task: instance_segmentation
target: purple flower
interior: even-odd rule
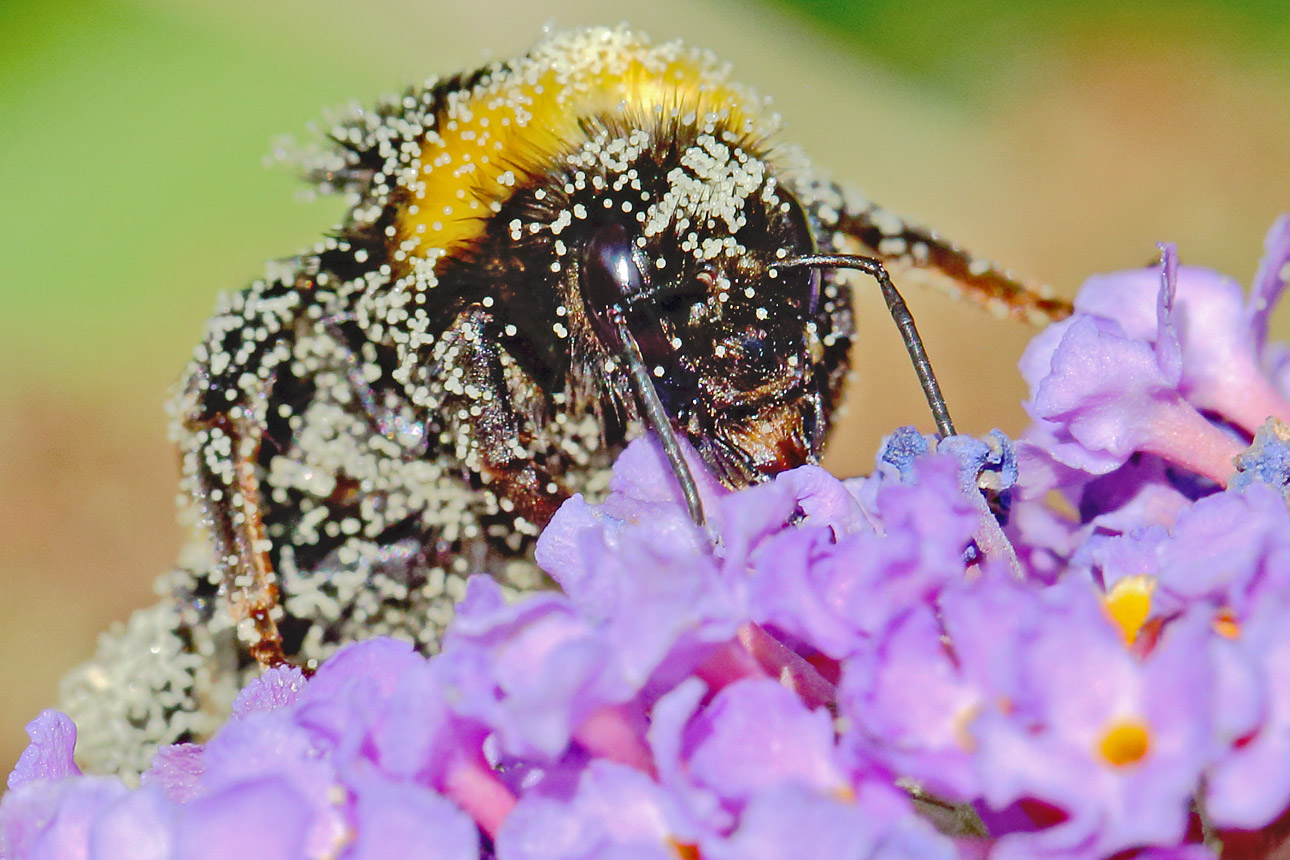
[[[177,856],[173,835],[177,825],[177,811],[160,792],[146,788],[130,793],[99,815],[90,834],[88,855],[96,860],[165,860]]]
[[[723,689],[685,728],[683,740],[686,778],[710,791],[725,804],[737,809],[770,787],[786,783],[801,784],[822,793],[846,793],[851,788],[835,756],[832,716],[824,709],[808,710],[797,696],[772,679],[740,681]]]
[[[1142,606],[1129,630],[1171,630],[1184,621],[1206,632],[1204,661],[1211,665],[1212,739],[1217,749],[1208,771],[1206,808],[1216,825],[1249,829],[1265,825],[1290,804],[1290,725],[1290,688],[1285,661],[1289,639],[1283,629],[1290,583],[1290,514],[1281,495],[1257,482],[1241,492],[1230,491],[1206,497],[1181,510],[1170,529],[1156,524],[1119,535],[1092,534],[1072,560],[1105,585],[1113,613],[1118,604],[1139,602]]]
[[[855,728],[848,741],[858,756],[917,780],[933,793],[959,802],[977,800],[996,813],[1023,803],[1052,811],[1052,826],[1016,829],[997,818],[998,856],[1108,855],[1135,844],[1170,844],[1184,837],[1189,800],[1206,765],[1215,757],[1204,621],[1175,627],[1146,661],[1134,655],[1088,583],[1073,579],[1043,589],[994,576],[948,589],[940,597],[940,613],[911,613],[871,659],[845,662],[840,706]]]
[[[240,719],[257,712],[270,711],[290,705],[295,702],[300,692],[305,687],[305,677],[299,669],[294,667],[280,667],[265,671],[257,683],[249,686],[242,691],[232,705],[232,717]]]
[[[378,639],[341,650],[308,681],[296,670],[274,670],[242,691],[229,724],[205,744],[171,747],[158,754],[139,795],[118,786],[102,798],[70,767],[71,727],[54,713],[43,717],[0,820],[14,822],[12,843],[25,846],[46,838],[84,838],[122,797],[135,806],[115,818],[118,832],[145,820],[161,822],[158,837],[179,856],[408,856],[433,844],[436,857],[478,856],[482,833],[494,837],[497,856],[670,856],[692,850],[720,856],[787,823],[764,798],[782,790],[795,808],[835,823],[818,834],[820,847],[851,839],[865,854],[908,842],[949,855],[951,846],[918,821],[895,787],[860,768],[841,749],[827,704],[835,693],[807,624],[801,638],[768,632],[776,579],[793,570],[782,550],[804,535],[837,554],[833,577],[807,579],[841,587],[848,565],[866,567],[853,603],[834,619],[852,643],[885,630],[890,613],[874,601],[925,597],[962,574],[980,516],[965,494],[959,461],[941,454],[910,463],[909,481],[877,487],[867,512],[842,484],[813,466],[742,494],[705,488],[720,542],[716,551],[690,526],[653,443],[640,442],[620,462],[610,498],[600,507],[572,501],[543,536],[543,556],[571,594],[536,594],[509,606],[491,581],[473,580],[442,654],[428,661],[400,643]],[[28,812],[67,805],[77,826]],[[820,596],[800,598],[818,608]]]
[[[1224,481],[1232,470],[1231,461],[1242,447],[1224,430],[1212,424],[1185,396],[1174,311],[1177,278],[1175,253],[1171,245],[1165,248],[1165,262],[1155,303],[1156,330],[1149,335],[1126,328],[1125,314],[1102,316],[1097,305],[1085,312],[1083,296],[1091,294],[1095,299],[1110,293],[1121,297],[1114,309],[1140,308],[1147,303],[1141,277],[1112,276],[1086,284],[1074,316],[1049,328],[1028,350],[1021,365],[1034,394],[1026,407],[1037,423],[1029,437],[1060,465],[1091,475],[1102,475],[1123,465],[1135,452],[1156,455],[1216,481]],[[1204,287],[1208,282],[1189,279],[1187,283]]]
[[[1215,712],[1227,748],[1209,772],[1205,796],[1206,807],[1217,826],[1254,831],[1276,819],[1290,806],[1290,682],[1290,633],[1284,620],[1290,616],[1290,596],[1283,590],[1266,595],[1238,627],[1220,627],[1224,634],[1213,643],[1222,674],[1221,698],[1215,700]]]
[[[31,741],[7,779],[9,789],[17,789],[32,782],[41,781],[55,782],[81,772],[73,760],[73,752],[76,735],[75,726],[67,716],[57,711],[45,710],[25,728]]]
[[[983,690],[962,675],[952,653],[942,644],[940,627],[932,611],[910,612],[890,628],[877,646],[846,661],[839,696],[839,710],[849,724],[849,731],[842,741],[850,756],[863,767],[877,768],[918,781],[933,795],[963,803],[981,793],[980,781],[976,771],[974,742],[967,730],[983,706]]]
[[[676,859],[685,837],[676,824],[685,817],[658,783],[634,769],[609,762],[593,762],[585,769],[572,797],[549,797],[536,792],[522,799],[497,835],[497,856],[522,860],[560,860],[599,857]]]
[[[121,805],[130,803],[131,792],[117,780],[106,777],[85,776],[54,781],[41,780],[27,784],[6,794],[0,807],[0,857],[38,860],[61,860],[65,858],[89,857],[91,846],[100,841],[99,831],[115,832],[114,821],[119,825]],[[141,847],[159,843],[165,848],[166,835],[164,831],[157,833],[128,834],[141,840]],[[121,857],[127,847],[133,850],[133,844],[106,846]]]
[[[197,845],[243,815],[266,822],[280,812],[292,835],[288,842],[276,842],[287,837],[275,832],[275,844],[281,844],[281,856],[324,855],[342,843],[347,825],[332,799],[333,787],[339,783],[335,759],[323,754],[326,741],[293,719],[289,711],[260,712],[232,721],[202,749],[202,771],[191,800],[187,803],[181,844],[185,844],[194,828],[209,835],[197,835],[193,844]],[[255,828],[248,828],[246,851],[254,851]]]
[[[76,727],[56,711],[41,713],[0,805],[0,856],[19,858],[499,858],[889,858],[1190,860],[1277,856],[1290,815],[1290,464],[1285,427],[1290,348],[1267,341],[1267,313],[1283,288],[1290,251],[1290,218],[1277,222],[1249,301],[1229,279],[1178,265],[1169,247],[1162,268],[1090,279],[1072,319],[1041,334],[1025,358],[1036,425],[1017,449],[1001,434],[940,440],[903,428],[884,441],[872,475],[843,482],[810,465],[737,493],[718,486],[688,449],[712,530],[693,526],[665,457],[650,438],[632,443],[619,460],[604,502],[570,499],[540,538],[536,557],[563,589],[508,602],[492,580],[473,578],[440,654],[427,659],[402,642],[379,639],[343,647],[310,678],[291,668],[271,670],[241,692],[228,723],[208,741],[160,749],[137,790],[109,777],[80,774],[73,760]],[[1048,504],[1055,489],[1070,505]]]
[[[411,860],[470,860],[480,855],[480,835],[474,821],[442,795],[419,784],[394,780],[373,773],[351,783],[354,820],[360,823],[344,856],[353,860],[378,860],[395,857]]]
[[[621,655],[604,629],[578,613],[566,598],[559,595],[535,595],[520,603],[507,605],[497,584],[485,577],[472,578],[439,663],[447,667],[458,713],[470,714],[491,727],[502,752],[534,761],[555,762],[577,736],[585,744],[596,744],[597,733],[617,728],[617,753],[639,762],[644,726],[630,724],[630,706],[654,667],[635,665],[628,655]],[[624,744],[628,737],[634,741],[628,749]]]
[[[1012,679],[1012,689],[991,689],[993,707],[985,708],[970,730],[980,745],[979,764],[985,802],[997,810],[1029,798],[1061,812],[1064,821],[1035,833],[1008,834],[999,840],[998,856],[1032,856],[1034,852],[1104,856],[1137,844],[1174,844],[1185,836],[1191,798],[1205,768],[1214,757],[1210,720],[1212,682],[1205,650],[1205,628],[1199,624],[1175,625],[1145,661],[1127,651],[1118,628],[1109,622],[1093,595],[1076,587],[1045,595],[1044,605],[1029,619],[1034,626],[1013,643],[1021,663]]]
[[[1290,416],[1290,402],[1283,378],[1285,347],[1267,343],[1267,318],[1285,286],[1286,263],[1290,261],[1290,217],[1282,215],[1267,234],[1265,256],[1247,301],[1234,281],[1207,270],[1178,266],[1174,246],[1164,246],[1164,262],[1160,268],[1090,278],[1076,299],[1076,315],[1037,336],[1022,360],[1022,370],[1033,391],[1027,407],[1037,424],[1027,433],[1028,456],[1050,460],[1048,486],[1070,486],[1121,467],[1134,455],[1151,455],[1223,485],[1233,472],[1232,461],[1269,416]]]
[[[966,567],[965,553],[983,529],[982,512],[963,485],[961,462],[946,454],[927,454],[920,459],[848,486],[863,506],[844,513],[842,528],[826,522],[814,527],[810,520],[797,529],[780,532],[752,555],[749,574],[750,601],[757,620],[801,641],[833,659],[841,659],[865,645],[911,607],[928,604],[945,584],[963,577]],[[898,476],[902,471],[912,483],[901,483]],[[908,434],[896,434],[903,447]]]
[[[875,790],[858,802],[788,784],[757,795],[745,811],[737,830],[726,840],[703,846],[702,856],[720,860],[776,860],[790,857],[813,858],[843,858],[882,860],[902,858],[923,858],[927,860],[953,860],[957,855],[951,842],[936,833],[931,825],[912,816],[907,799],[894,790]]]
[[[316,806],[310,799],[301,795],[290,779],[267,776],[260,779],[251,779],[224,790],[200,795],[184,807],[173,834],[175,854],[180,857],[207,860],[232,860],[253,856],[274,860],[318,856],[326,846],[317,844],[315,824]]]
[[[197,794],[199,782],[204,772],[203,747],[197,744],[186,743],[162,747],[153,757],[150,768],[141,778],[141,784],[157,787],[170,801],[179,804],[186,803]]]

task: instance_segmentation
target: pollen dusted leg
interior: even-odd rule
[[[276,620],[282,613],[264,525],[258,461],[266,416],[254,408],[273,388],[278,366],[290,355],[286,334],[300,321],[312,298],[309,282],[295,269],[228,296],[212,319],[180,399],[180,444],[190,489],[207,525],[220,587],[235,622],[250,621],[254,638],[248,652],[265,668],[288,663]]]
[[[206,434],[207,440],[198,459],[196,479],[201,492],[204,515],[209,523],[217,565],[222,572],[221,593],[226,596],[235,622],[251,621],[256,638],[249,648],[251,654],[262,667],[267,668],[289,664],[274,615],[278,608],[278,594],[261,517],[259,485],[256,469],[260,441],[258,432],[238,425],[243,424],[224,412],[209,420],[189,422],[189,429],[198,434]]]
[[[500,347],[486,334],[493,326],[492,316],[482,307],[473,307],[461,313],[444,336],[435,354],[441,358],[432,376],[443,380],[441,413],[444,418],[444,429],[456,447],[459,459],[497,496],[500,504],[513,506],[513,513],[539,529],[545,526],[570,493],[564,484],[540,466],[524,447],[532,444],[531,433],[520,424],[520,412],[513,403]]]
[[[1074,309],[1067,300],[1055,296],[1040,286],[1021,282],[1013,275],[985,259],[976,257],[933,231],[904,221],[893,213],[867,202],[848,201],[837,222],[837,230],[859,244],[859,252],[882,259],[891,273],[904,283],[917,281],[930,274],[933,285],[980,306],[1000,317],[1009,317],[1032,324],[1041,325],[1070,316]]]

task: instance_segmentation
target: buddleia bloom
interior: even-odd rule
[[[0,807],[0,856],[21,858],[649,858],[1136,858],[1272,857],[1283,848],[1290,791],[1290,519],[1286,346],[1267,340],[1266,316],[1286,281],[1290,218],[1275,224],[1251,298],[1222,276],[1181,265],[1167,246],[1160,267],[1091,279],[1076,301],[1076,315],[1038,336],[1023,362],[1035,424],[1015,445],[1001,434],[940,440],[903,428],[886,439],[870,476],[843,481],[808,465],[741,492],[728,492],[691,460],[711,529],[695,528],[664,456],[652,439],[637,440],[618,459],[606,498],[566,502],[538,541],[537,560],[561,588],[509,602],[491,579],[473,578],[439,654],[428,658],[389,638],[348,645],[308,678],[292,668],[270,670],[243,690],[226,725],[205,743],[162,748],[137,788],[77,770],[74,725],[56,711],[40,714]]]

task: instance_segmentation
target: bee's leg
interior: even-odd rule
[[[260,447],[266,436],[267,406],[277,367],[291,356],[290,335],[309,302],[308,284],[294,269],[275,279],[257,282],[246,290],[226,296],[212,319],[177,402],[178,430],[187,487],[199,507],[211,543],[218,585],[239,628],[246,622],[251,627],[250,653],[264,668],[288,663],[276,619],[281,613],[265,529],[260,489]]]
[[[225,412],[208,419],[187,423],[198,445],[194,475],[196,493],[213,546],[216,563],[221,575],[220,588],[239,627],[249,620],[254,639],[248,648],[256,661],[265,668],[289,664],[275,617],[278,613],[278,595],[261,514],[257,461],[260,445],[259,430]]]
[[[897,215],[855,195],[844,195],[846,203],[838,214],[834,229],[859,247],[847,247],[845,241],[838,243],[839,250],[883,259],[894,275],[903,274],[905,281],[917,281],[920,275],[929,275],[932,284],[984,307],[999,317],[1009,316],[1034,325],[1068,317],[1073,309],[1069,302],[1053,295],[1046,287],[1021,281],[1016,276],[985,259],[975,257],[962,248],[931,230],[906,222]]]
[[[462,312],[436,346],[431,377],[439,380],[442,400],[440,413],[443,417],[445,439],[458,458],[483,485],[492,489],[502,506],[538,529],[544,527],[570,493],[538,460],[541,454],[528,447],[532,436],[526,419],[512,397],[512,384],[522,372],[490,334],[493,328],[491,314],[479,306]]]

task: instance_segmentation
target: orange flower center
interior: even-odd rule
[[[681,843],[674,840],[668,840],[675,856],[680,860],[700,860],[700,854],[697,846],[693,844]]]
[[[1225,607],[1216,613],[1211,625],[1215,633],[1226,638],[1235,639],[1240,635],[1241,629],[1240,623],[1231,607]]]

